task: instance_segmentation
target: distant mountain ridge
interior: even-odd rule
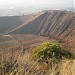
[[[75,37],[75,13],[68,11],[51,10],[47,11],[44,11],[28,15],[18,16],[1,17],[0,18],[0,34],[6,34],[4,33],[8,34],[6,33],[13,34],[33,34],[45,36],[54,37],[64,38],[69,36],[70,37]]]
[[[33,20],[29,22],[21,27],[15,30],[10,32],[11,35],[11,33],[14,34],[33,34],[47,36],[61,37],[74,36],[75,36],[75,13],[71,12],[64,11],[52,10],[50,11],[43,11],[43,14],[42,14]]]

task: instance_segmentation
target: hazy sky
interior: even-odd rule
[[[22,5],[27,6],[35,6],[42,7],[40,6],[49,7],[74,7],[75,0],[0,0],[0,8],[10,7],[19,6],[24,6]]]

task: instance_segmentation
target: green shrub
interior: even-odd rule
[[[69,59],[74,57],[73,56],[72,53],[66,50],[62,49],[62,47],[57,43],[52,43],[46,42],[48,43],[45,43],[33,49],[34,50],[32,58],[36,61],[41,62],[46,62],[48,64],[51,62],[57,62],[65,58]]]

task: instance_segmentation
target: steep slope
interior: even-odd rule
[[[15,28],[6,33],[7,35],[7,33],[11,33],[21,28],[27,24],[33,21],[38,17],[43,14],[43,12],[39,13],[41,12],[33,14],[32,14],[25,16],[23,16],[19,19],[22,19],[23,23],[19,26],[18,26]]]
[[[12,31],[16,29],[15,28],[17,29],[17,26],[19,28],[36,18],[36,17],[41,16],[39,15],[43,13],[36,13],[34,14],[27,15],[19,16],[10,16],[0,17],[0,34],[8,33],[8,32],[12,30]],[[19,27],[19,26],[20,26],[20,27]]]
[[[53,10],[49,11],[44,11],[44,13],[39,16],[32,21],[31,21],[24,25],[12,31],[10,31],[10,33],[17,34],[37,34],[45,36],[56,37],[58,37],[63,38],[61,37],[65,38],[67,36],[75,36],[75,13],[64,11]]]

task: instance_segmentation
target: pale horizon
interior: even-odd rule
[[[34,0],[1,0],[3,1],[0,0],[0,8],[8,8],[21,7],[30,7],[30,6],[42,8],[40,7],[53,7],[62,8],[60,7],[65,8],[74,8],[74,6],[75,0],[36,0],[38,1]]]
[[[38,1],[34,0],[0,0],[0,16],[16,15],[30,14],[33,13],[40,11],[47,10],[65,10],[75,12],[75,5],[74,7],[75,0],[36,0]]]

